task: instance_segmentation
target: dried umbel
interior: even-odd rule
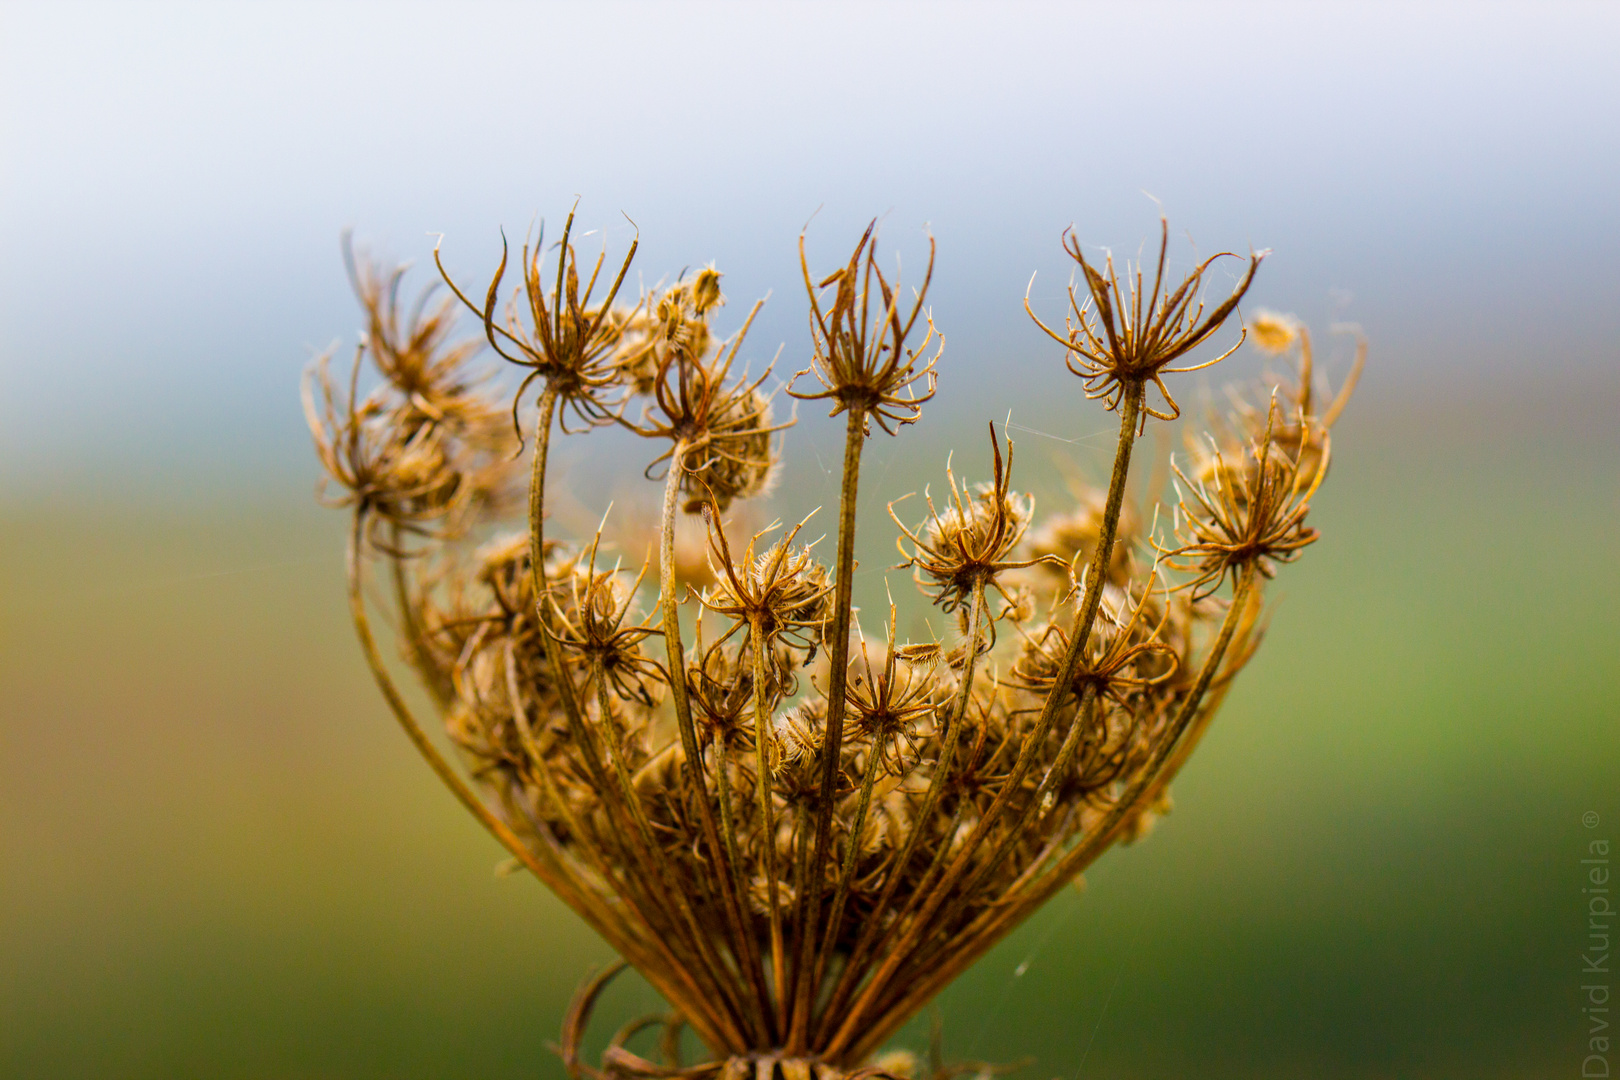
[[[1026,297],[1026,309],[1043,332],[1067,348],[1069,369],[1083,378],[1087,397],[1102,398],[1108,410],[1118,409],[1150,381],[1162,396],[1165,412],[1140,399],[1136,404],[1146,415],[1169,421],[1181,413],[1163,380],[1164,374],[1192,371],[1211,366],[1235,351],[1237,344],[1203,363],[1179,367],[1169,366],[1212,337],[1236,308],[1266,253],[1251,253],[1244,275],[1228,296],[1207,313],[1201,290],[1206,273],[1219,258],[1236,256],[1225,252],[1206,258],[1177,286],[1165,279],[1169,223],[1161,218],[1161,240],[1151,288],[1144,288],[1144,269],[1136,267],[1133,281],[1129,268],[1123,286],[1110,253],[1101,272],[1087,260],[1077,236],[1071,230],[1064,235],[1065,250],[1082,270],[1089,295],[1082,301],[1072,284],[1069,289],[1070,310],[1065,319],[1065,333],[1060,335],[1035,316]]]
[[[1263,583],[1319,538],[1306,518],[1329,467],[1329,436],[1365,354],[1336,398],[1319,411],[1308,333],[1286,316],[1256,319],[1258,344],[1298,359],[1298,375],[1234,403],[1173,467],[1178,497],[1165,532],[1142,531],[1157,515],[1125,504],[1133,451],[1149,420],[1178,413],[1164,378],[1233,319],[1260,257],[1207,313],[1201,296],[1209,260],[1171,283],[1162,239],[1150,286],[1141,268],[1096,270],[1069,234],[1090,297],[1072,294],[1067,333],[1053,333],[1088,395],[1120,415],[1109,483],[1043,520],[1013,482],[1013,444],[992,430],[987,483],[969,484],[948,464],[944,496],[891,505],[903,560],[925,597],[949,616],[945,640],[901,643],[893,601],[881,641],[853,621],[852,588],[861,460],[868,439],[912,423],[936,388],[937,336],[924,300],[932,271],[910,298],[878,268],[870,227],[839,271],[817,278],[800,248],[812,319],[807,373],[847,424],[833,564],[824,566],[799,527],[746,534],[736,509],[764,491],[781,451],[765,371],[751,377],[737,364],[752,311],[729,340],[711,329],[724,300],[713,267],[628,303],[617,300],[634,248],[596,301],[602,258],[583,273],[571,245],[571,216],[556,254],[524,247],[522,284],[502,298],[503,263],[481,303],[451,287],[482,324],[485,340],[525,374],[511,401],[494,400],[442,305],[398,316],[399,273],[354,268],[378,385],[362,395],[358,364],[343,391],[318,363],[305,389],[319,455],[352,514],[349,602],[365,654],[392,710],[438,774],[518,861],[566,901],[666,997],[674,1011],[625,1026],[596,1065],[579,1058],[581,1034],[611,969],[588,982],[563,1023],[562,1058],[574,1076],[801,1079],[894,1074],[900,1058],[872,1056],[924,1003],[1114,844],[1135,839],[1169,809],[1168,788],[1258,643]],[[656,586],[603,557],[602,535],[546,538],[548,463],[553,438],[612,423],[651,441],[648,480],[661,485]],[[393,681],[371,631],[367,580],[383,569],[404,654],[439,712],[461,766],[442,753]],[[528,518],[513,522],[503,492],[522,468],[508,414],[531,429]],[[677,576],[677,525],[698,515],[708,538],[708,573]],[[687,1028],[709,1049],[701,1063],[680,1059]]]
[[[1011,605],[1016,602],[998,583],[1007,571],[1033,566],[1040,558],[1016,561],[1011,558],[1026,533],[1033,508],[1033,498],[1011,495],[1011,441],[1005,464],[992,426],[993,481],[972,493],[959,484],[948,464],[946,472],[949,497],[943,513],[925,492],[930,517],[914,532],[900,521],[891,502],[889,511],[906,540],[913,545],[909,552],[899,537],[896,541],[906,567],[913,569],[916,583],[943,611],[954,612],[967,606],[989,586],[994,586]]]

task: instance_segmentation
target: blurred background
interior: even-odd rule
[[[1343,376],[1351,349],[1328,325],[1356,321],[1373,342],[1366,378],[1335,434],[1335,469],[1312,514],[1325,539],[1279,578],[1271,634],[1176,790],[1177,809],[1143,844],[1113,853],[939,999],[948,1058],[1035,1060],[1023,1077],[1545,1077],[1577,1075],[1585,1049],[1582,866],[1590,839],[1619,840],[1620,263],[1619,14],[1606,4],[389,5],[8,3],[0,7],[0,1075],[23,1077],[562,1077],[549,1047],[574,986],[608,949],[532,880],[492,873],[503,854],[416,760],[374,691],[342,612],[342,514],[318,508],[297,379],[317,351],[351,348],[359,321],[338,256],[342,229],[428,283],[437,235],[451,271],[481,286],[508,237],[579,204],[580,226],[616,258],[639,225],[645,285],[714,259],[724,272],[732,328],[755,297],[771,296],[750,337],[753,362],[800,368],[808,349],[795,241],[808,220],[812,263],[832,266],[873,216],[912,280],[936,237],[935,316],[948,338],[938,397],[917,427],[873,443],[863,481],[862,588],[871,610],[894,550],[883,503],[941,474],[946,453],[982,476],[985,420],[1010,421],[1024,482],[1049,510],[1064,504],[1067,471],[1103,471],[1114,428],[1021,310],[1058,316],[1069,271],[1059,233],[1133,257],[1167,210],[1180,267],[1200,252],[1273,248],[1246,305],[1296,312],[1316,330],[1329,375]],[[786,440],[791,465],[772,511],[803,511],[835,491],[840,424],[807,407]],[[563,450],[573,490],[635,497],[640,451],[595,434]],[[627,980],[605,1003],[596,1040],[653,998]],[[1184,395],[1261,368],[1242,352]],[[900,1042],[922,1049],[925,1017]]]

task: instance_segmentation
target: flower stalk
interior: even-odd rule
[[[1264,584],[1320,539],[1308,516],[1332,460],[1329,429],[1345,410],[1366,346],[1336,396],[1319,385],[1308,331],[1288,316],[1257,315],[1253,344],[1294,360],[1297,373],[1245,398],[1156,475],[1174,478],[1173,536],[1146,530],[1126,494],[1146,426],[1179,417],[1172,377],[1213,364],[1247,339],[1216,343],[1249,288],[1264,253],[1251,254],[1234,290],[1205,306],[1206,258],[1177,283],[1167,271],[1167,224],[1152,268],[1095,264],[1070,231],[1063,244],[1081,272],[1060,331],[1027,310],[1090,398],[1119,416],[1108,483],[1044,520],[1014,484],[1014,445],[992,429],[987,482],[972,485],[949,463],[945,498],[889,504],[904,568],[952,627],[947,640],[901,643],[893,597],[880,649],[856,622],[853,584],[864,449],[874,426],[894,436],[934,397],[943,342],[927,304],[934,260],[909,294],[878,265],[874,222],[832,274],[813,276],[801,235],[801,272],[810,310],[809,361],[786,392],[844,415],[844,449],[832,565],[775,524],[733,543],[776,479],[782,448],[767,366],[752,376],[739,360],[757,303],[729,338],[714,329],[726,301],[714,266],[621,302],[634,241],[604,290],[606,257],[577,258],[571,210],[557,246],[522,245],[520,282],[507,287],[507,246],[480,302],[455,283],[434,251],[450,297],[399,307],[400,271],[385,273],[345,248],[367,328],[352,371],[340,382],[322,357],[304,382],[305,411],[337,504],[351,512],[347,597],[363,654],[391,711],[437,775],[523,867],[548,886],[648,979],[674,1010],[623,1026],[597,1065],[578,1052],[588,1018],[615,967],[589,981],[565,1019],[561,1055],[575,1080],[857,1080],[891,1075],[867,1060],[933,995],[1114,844],[1133,841],[1169,809],[1168,790],[1258,643]],[[621,524],[549,535],[551,443],[612,425],[651,442],[657,585],[603,558]],[[385,575],[403,660],[420,675],[454,752],[447,756],[412,712],[384,661],[364,599],[373,566]],[[509,399],[474,361],[481,344],[522,372]],[[679,1033],[689,1026],[711,1054],[696,1066],[682,1062]],[[457,306],[477,317],[482,339],[452,340]],[[688,544],[692,524],[707,532],[707,567]],[[360,367],[368,358],[380,380],[363,394]]]

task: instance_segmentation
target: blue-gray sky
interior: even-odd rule
[[[1272,247],[1254,303],[1365,323],[1380,351],[1373,398],[1458,378],[1575,377],[1616,360],[1620,165],[1620,8],[1597,4],[1080,4],[82,5],[6,4],[0,41],[0,365],[0,484],[39,488],[101,469],[105,478],[176,478],[240,468],[310,467],[292,387],[311,351],[351,335],[357,322],[336,251],[345,226],[379,249],[423,263],[441,231],[450,266],[474,279],[493,266],[499,226],[519,236],[538,213],[555,223],[579,194],[581,220],[619,248],[639,224],[646,281],[717,259],[735,301],[775,291],[754,339],[792,364],[804,349],[794,241],[812,213],[811,250],[831,262],[868,216],[884,216],[884,245],[917,267],[927,226],[941,245],[934,308],[949,337],[941,409],[961,408],[1061,363],[1030,329],[1020,304],[1033,270],[1036,302],[1055,312],[1068,271],[1056,238],[1072,222],[1085,242],[1131,253],[1156,225],[1153,195],[1201,249]]]

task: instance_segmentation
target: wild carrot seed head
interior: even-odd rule
[[[641,970],[715,1055],[707,1066],[660,1065],[631,1051],[626,1027],[597,1068],[578,1059],[584,1023],[605,976],[589,983],[564,1024],[563,1059],[578,1080],[638,1080],[680,1072],[694,1080],[844,1080],[931,996],[1114,843],[1135,839],[1170,808],[1168,786],[1259,641],[1263,581],[1317,538],[1305,515],[1328,467],[1328,437],[1362,362],[1331,401],[1312,381],[1309,331],[1284,316],[1257,317],[1258,343],[1299,357],[1299,372],[1255,406],[1240,399],[1188,463],[1178,463],[1177,543],[1151,571],[1136,569],[1140,512],[1124,498],[1137,424],[1124,424],[1107,497],[1077,496],[1043,523],[1011,484],[1012,447],[992,435],[992,481],[970,486],[947,467],[948,494],[915,526],[900,522],[899,548],[920,589],[955,620],[942,640],[903,644],[892,604],[886,639],[867,642],[853,616],[850,578],[818,563],[794,531],[773,540],[765,529],[737,553],[721,523],[728,504],[762,493],[781,455],[764,380],[736,374],[735,361],[753,315],[725,342],[711,328],[724,297],[713,266],[627,306],[571,248],[571,217],[560,247],[523,249],[524,279],[498,319],[504,264],[476,311],[488,341],[544,385],[539,399],[564,422],[538,425],[527,528],[478,548],[473,544],[506,522],[513,439],[489,420],[524,408],[527,380],[506,404],[493,400],[442,307],[398,308],[399,275],[354,270],[380,387],[361,394],[358,367],[343,391],[319,363],[304,385],[316,450],[352,512],[350,612],[388,703],[438,773],[505,846]],[[938,378],[926,297],[932,269],[909,300],[877,268],[868,228],[845,267],[816,284],[799,252],[811,309],[812,397],[893,432],[916,419]],[[1261,258],[1253,254],[1231,295],[1206,311],[1199,296],[1212,259],[1169,286],[1164,227],[1154,277],[1092,266],[1070,234],[1065,244],[1086,278],[1058,340],[1089,397],[1168,418],[1176,403],[1149,408],[1144,395],[1235,312]],[[656,602],[646,579],[599,564],[603,533],[575,547],[550,537],[545,462],[551,439],[610,422],[669,444],[649,473],[666,468]],[[418,670],[465,769],[442,757],[378,656],[367,612],[372,594],[391,596],[404,659]],[[680,510],[707,509],[709,580],[695,596],[676,572]],[[839,565],[852,575],[858,468],[840,486]],[[849,423],[845,461],[859,465],[867,424]],[[367,579],[381,565],[388,589]]]
[[[992,425],[989,431],[993,453],[993,480],[975,489],[958,482],[948,463],[947,468],[948,494],[941,510],[925,492],[930,516],[914,530],[901,523],[891,503],[888,511],[912,547],[909,552],[899,537],[896,542],[904,561],[900,566],[911,568],[919,585],[947,612],[954,612],[968,603],[978,590],[992,585],[1002,573],[1034,565],[1040,559],[1014,560],[1009,558],[1024,537],[1033,513],[1033,497],[1011,493],[1012,444],[1009,439],[1005,462]]]
[[[831,416],[852,409],[892,434],[919,418],[921,406],[932,398],[937,386],[936,364],[943,350],[944,338],[936,332],[931,314],[924,307],[934,268],[934,241],[930,238],[929,258],[922,285],[907,305],[898,278],[892,285],[877,264],[874,220],[860,238],[847,264],[816,284],[809,270],[803,233],[799,241],[802,276],[810,304],[811,364],[793,378],[811,374],[823,386],[820,392],[787,391],[800,400],[832,400]],[[927,327],[920,343],[908,344],[920,316]],[[831,300],[824,299],[824,291],[832,288]]]
[[[1202,293],[1206,273],[1218,259],[1237,256],[1226,251],[1198,262],[1178,286],[1167,279],[1168,223],[1161,217],[1161,240],[1151,286],[1146,286],[1143,267],[1127,267],[1123,283],[1109,253],[1101,270],[1088,261],[1073,229],[1064,234],[1064,249],[1082,271],[1087,294],[1083,300],[1072,284],[1068,290],[1069,307],[1063,334],[1051,329],[1035,315],[1026,294],[1025,309],[1043,332],[1065,347],[1068,368],[1083,379],[1087,398],[1101,398],[1108,409],[1117,410],[1126,396],[1133,397],[1142,408],[1144,427],[1147,415],[1166,420],[1178,418],[1181,411],[1162,379],[1165,374],[1198,370],[1212,365],[1235,351],[1244,336],[1217,358],[1190,366],[1172,367],[1173,363],[1212,337],[1234,310],[1249,287],[1266,252],[1251,253],[1244,274],[1227,297],[1207,312]],[[1161,395],[1163,406],[1153,406],[1144,396],[1146,384],[1152,383]]]

